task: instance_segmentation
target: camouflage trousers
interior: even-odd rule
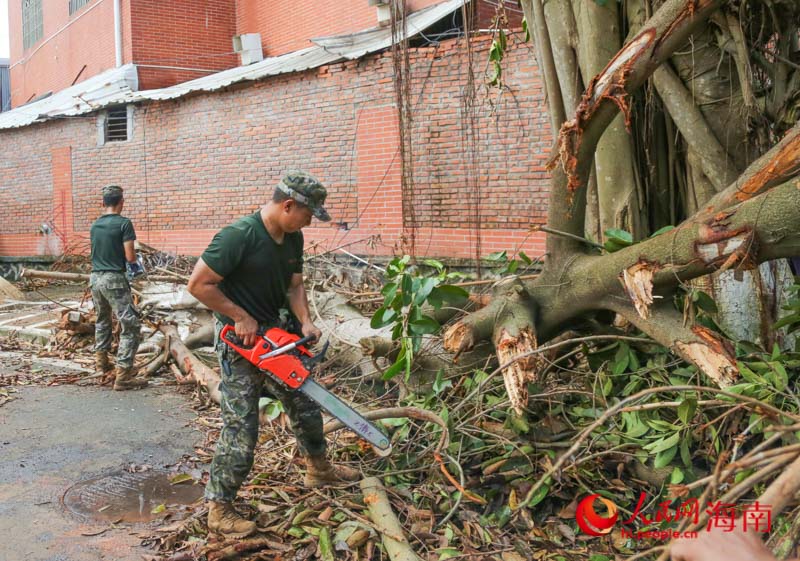
[[[223,325],[217,320],[215,332],[215,344],[221,366],[222,378],[220,386],[223,426],[218,440],[210,471],[210,477],[205,492],[205,499],[231,503],[252,468],[259,429],[259,401],[263,390],[281,402],[288,417],[302,455],[324,455],[326,450],[320,406],[300,392],[290,390],[258,369],[219,339],[219,333]]]
[[[96,312],[95,351],[109,351],[112,343],[112,309],[116,315],[121,327],[120,337],[116,362],[117,366],[125,368],[133,366],[134,357],[139,346],[141,325],[138,312],[133,305],[129,283],[124,273],[118,272],[93,272],[90,277],[90,285],[94,307]]]

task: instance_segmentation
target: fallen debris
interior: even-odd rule
[[[378,478],[374,477],[367,477],[361,481],[360,486],[364,495],[364,502],[368,506],[370,518],[381,535],[383,544],[389,557],[393,561],[422,561],[420,557],[416,555],[410,545],[397,518],[394,513],[385,490]]]

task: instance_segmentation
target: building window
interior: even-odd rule
[[[112,107],[104,111],[99,114],[97,123],[98,133],[98,145],[103,145],[112,142],[123,142],[132,139],[133,105]]]
[[[42,38],[43,30],[42,0],[22,0],[23,43],[24,50],[27,50]]]
[[[69,0],[69,15],[72,15],[90,2],[92,0]]]

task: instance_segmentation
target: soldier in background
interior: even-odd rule
[[[133,305],[130,286],[126,274],[126,266],[134,273],[141,270],[134,249],[135,232],[132,222],[121,214],[124,204],[123,190],[120,186],[110,185],[103,188],[102,193],[104,212],[92,225],[90,231],[92,271],[90,278],[90,286],[96,314],[95,345],[96,369],[104,374],[103,383],[113,383],[114,390],[140,389],[148,385],[146,380],[136,379],[133,363],[140,340],[140,321],[138,312]],[[121,330],[115,369],[111,365],[109,354],[112,342],[112,308],[118,320]]]

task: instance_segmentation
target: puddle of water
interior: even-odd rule
[[[163,504],[169,509],[170,505],[188,505],[200,498],[203,493],[203,486],[189,482],[172,485],[169,479],[172,474],[158,471],[149,471],[138,473],[121,472],[80,482],[69,488],[63,496],[63,504],[69,511],[82,517],[100,521],[114,522],[141,523],[151,521],[162,514],[153,512]]]

